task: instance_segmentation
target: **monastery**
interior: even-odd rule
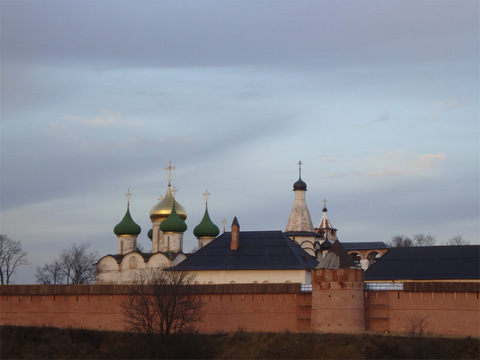
[[[110,283],[123,284],[134,283],[147,278],[149,272],[158,269],[180,270],[195,273],[197,284],[272,283],[294,283],[311,284],[311,270],[316,268],[337,239],[337,230],[332,225],[327,215],[326,200],[318,227],[314,228],[306,200],[307,184],[301,179],[301,161],[299,161],[298,180],[293,184],[294,202],[284,231],[240,231],[240,225],[236,216],[229,231],[219,236],[220,230],[211,220],[208,211],[208,191],[205,192],[205,211],[202,221],[192,230],[198,241],[198,251],[192,254],[184,254],[183,249],[183,235],[187,228],[186,222],[187,213],[184,207],[176,201],[171,189],[171,172],[174,168],[170,162],[168,168],[168,187],[165,195],[150,211],[152,229],[147,233],[152,243],[151,252],[145,253],[137,249],[136,242],[141,230],[132,218],[129,210],[131,193],[127,193],[128,200],[126,214],[119,224],[113,228],[118,240],[118,254],[104,256],[98,263],[98,283],[103,284]],[[353,243],[347,246],[354,262],[350,266],[366,269],[389,249],[382,241],[376,243]]]
[[[357,333],[367,330],[382,333],[412,334],[421,325],[421,331],[442,336],[480,336],[480,245],[389,248],[382,242],[340,242],[324,208],[318,228],[313,226],[305,197],[307,186],[301,176],[301,162],[299,162],[299,179],[293,184],[294,198],[293,206],[284,231],[241,231],[238,219],[232,220],[231,231],[221,233],[209,217],[207,191],[204,217],[193,231],[198,240],[198,251],[192,254],[183,254],[183,235],[186,229],[187,212],[175,199],[171,186],[171,170],[175,168],[169,164],[169,181],[165,196],[150,210],[152,250],[148,253],[139,251],[135,243],[141,230],[131,217],[129,191],[125,216],[114,228],[119,253],[105,256],[97,263],[99,273],[96,285],[0,285],[0,325],[50,326],[125,331],[124,300],[137,295],[140,284],[153,270],[184,271],[196,274],[196,283],[191,290],[202,301],[204,314],[197,331],[205,333],[236,331],[241,328],[250,331],[269,331]]]

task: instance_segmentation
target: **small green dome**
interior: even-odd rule
[[[141,233],[141,229],[139,225],[134,222],[130,214],[129,210],[129,206],[127,206],[127,210],[125,215],[121,221],[121,222],[117,224],[114,228],[113,232],[118,236],[123,235],[138,235]]]
[[[194,235],[198,238],[203,237],[216,237],[219,235],[220,231],[219,229],[211,220],[208,213],[208,208],[206,207],[205,213],[203,218],[201,222],[195,227],[193,231]]]
[[[150,229],[147,234],[148,237],[151,241],[153,237],[153,229]]]
[[[175,203],[174,201],[170,215],[160,224],[160,230],[164,232],[173,232],[182,233],[186,231],[187,230],[187,226],[186,224],[178,215],[175,208]]]

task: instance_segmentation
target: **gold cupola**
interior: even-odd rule
[[[176,191],[174,186],[173,192],[174,192],[173,196],[170,189],[171,185],[172,171],[176,169],[169,160],[169,166],[163,169],[168,170],[168,185],[167,192],[163,199],[162,198],[158,199],[161,200],[151,209],[150,213],[150,217],[152,221],[155,219],[160,219],[165,220],[171,213],[174,202],[175,202],[175,208],[178,216],[185,222],[187,215],[185,208],[175,201],[175,195]]]
[[[153,221],[153,219],[166,219],[171,213],[174,202],[175,202],[175,208],[178,216],[185,222],[187,215],[185,208],[178,203],[174,198],[171,191],[170,186],[168,186],[167,192],[163,199],[158,202],[150,211],[150,217]]]

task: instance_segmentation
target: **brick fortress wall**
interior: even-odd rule
[[[480,302],[479,297],[480,283],[404,283],[404,291],[363,291],[363,273],[358,270],[316,270],[312,276],[312,292],[301,292],[301,284],[253,284],[197,285],[197,293],[205,304],[203,320],[199,327],[200,332],[234,331],[241,329],[248,331],[286,331],[359,332],[366,329],[380,332],[407,333],[411,330],[411,324],[424,318],[425,331],[436,334],[480,337]],[[121,305],[123,300],[134,293],[134,285],[0,285],[0,324],[69,327],[103,330],[126,330]]]
[[[423,322],[424,331],[428,333],[446,335],[471,336],[480,337],[480,301],[479,297],[480,283],[464,282],[413,282],[404,284],[403,291],[365,291],[366,329],[377,331],[387,331],[403,333],[409,333],[414,325],[418,326]]]
[[[122,302],[135,293],[134,285],[5,285],[0,287],[0,324],[85,328],[100,330],[125,330]],[[249,331],[293,331],[310,330],[310,321],[311,293],[301,293],[300,284],[231,284],[227,285],[196,285],[196,291],[204,303],[204,316],[199,326],[200,332],[236,331],[242,329]]]

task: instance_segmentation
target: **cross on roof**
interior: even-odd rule
[[[174,186],[172,191],[174,199],[176,196],[176,192],[178,192],[178,188],[177,190],[175,186]]]
[[[164,200],[163,199],[163,195],[159,195],[161,196],[157,199],[160,201]]]
[[[301,160],[297,163],[299,166],[299,178],[301,178],[301,166],[303,163],[302,164]]]
[[[130,202],[130,198],[132,194],[130,191],[129,187],[128,190],[126,194],[125,194],[127,197],[127,204],[128,206]]]
[[[168,185],[170,188],[171,184],[171,170],[175,170],[176,168],[177,167],[172,167],[172,163],[173,162],[169,161],[169,166],[164,168],[166,170],[168,170]]]
[[[225,227],[227,223],[227,220],[224,218],[222,221],[223,227],[223,231],[225,234],[225,230],[226,228]]]
[[[324,203],[324,209],[326,206],[327,201],[325,198],[322,202]]]
[[[205,196],[205,203],[207,206],[208,202],[208,196],[211,194],[207,191],[209,190],[205,190],[205,193],[202,194]]]

